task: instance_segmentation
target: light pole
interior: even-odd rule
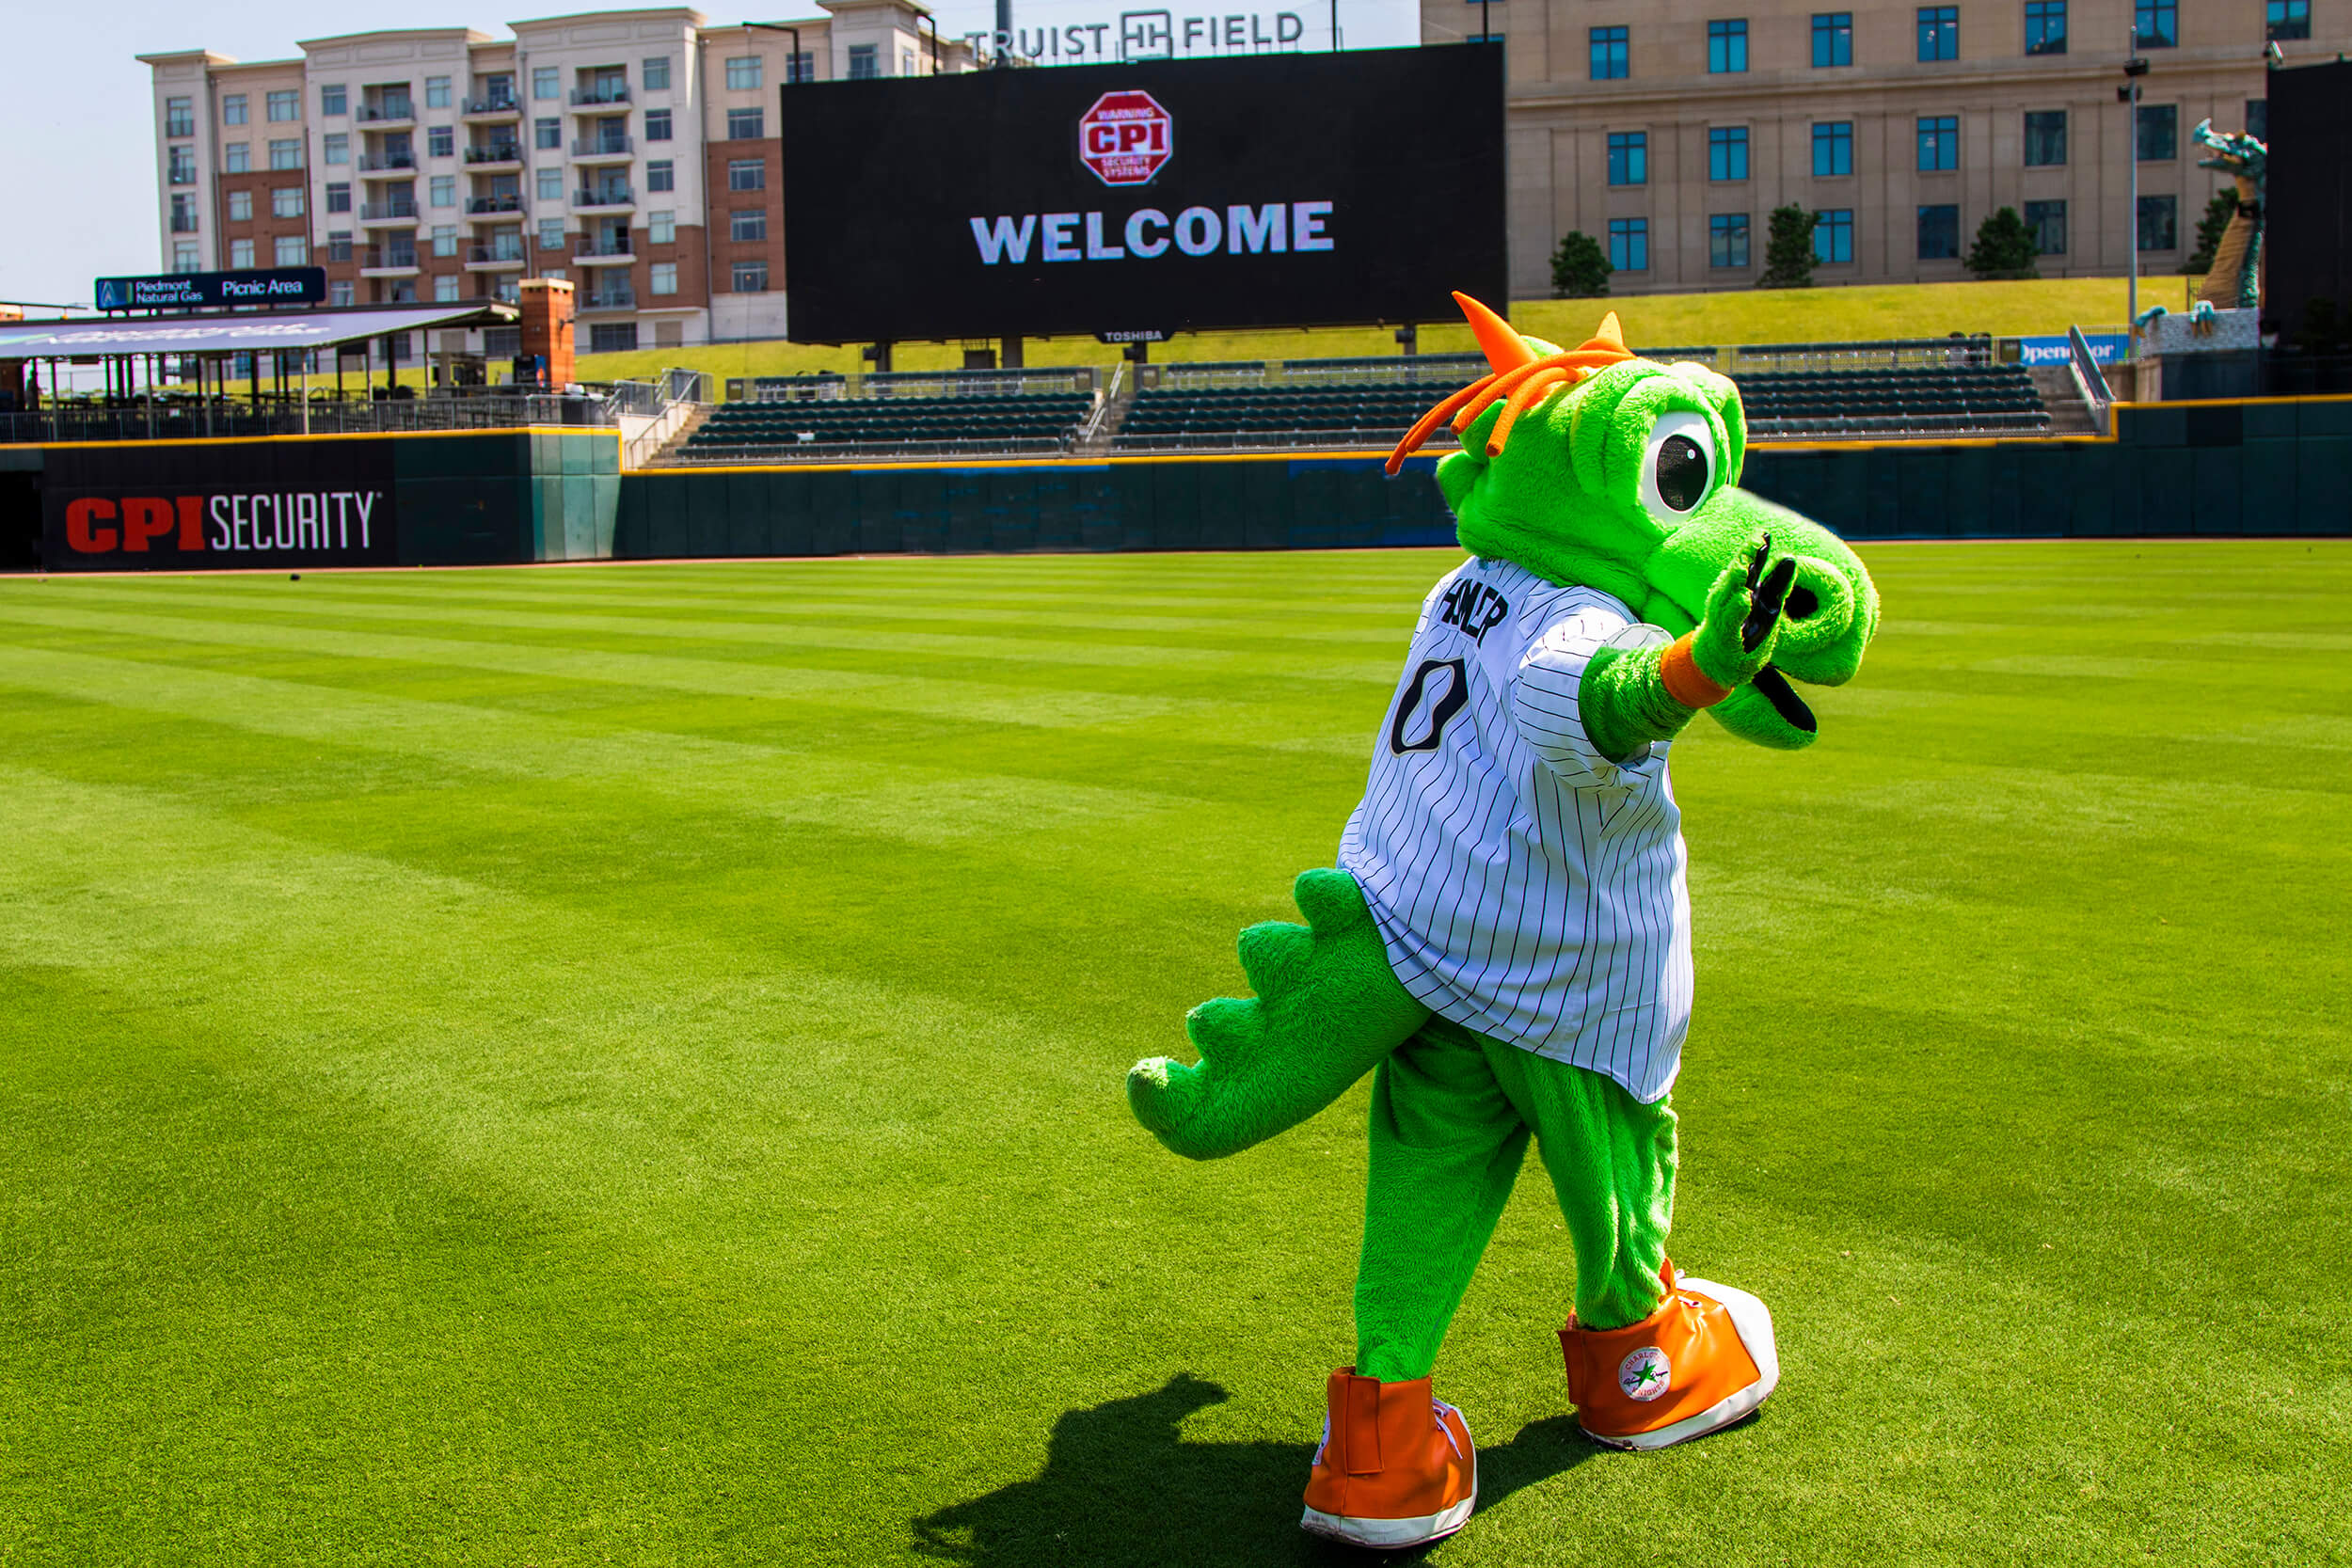
[[[2130,30],[2127,58],[2122,69],[2127,82],[2118,89],[2118,100],[2127,105],[2126,147],[2128,169],[2127,245],[2129,255],[2129,279],[2127,287],[2127,333],[2136,338],[2137,316],[2138,244],[2137,119],[2140,92],[2140,80],[2150,70],[2150,61],[2137,55],[2137,34],[2136,23]]]

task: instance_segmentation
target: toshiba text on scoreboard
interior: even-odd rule
[[[1502,45],[1478,44],[788,85],[781,90],[789,336],[811,343],[1076,334],[1148,338],[1174,330],[1452,319],[1454,289],[1496,301],[1506,297]]]

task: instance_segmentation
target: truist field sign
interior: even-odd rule
[[[381,441],[121,448],[82,452],[65,447],[50,448],[43,495],[43,557],[50,571],[293,568],[393,564],[398,559],[390,443]]]
[[[1501,46],[1485,44],[802,85],[783,97],[787,249],[794,259],[793,337],[814,342],[1074,334],[1156,336],[1165,330],[1446,319],[1453,289],[1505,294]],[[881,209],[869,198],[878,188],[900,194]]]

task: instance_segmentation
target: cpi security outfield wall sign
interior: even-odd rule
[[[1302,55],[796,85],[780,95],[793,339],[814,342],[1077,334],[1136,337],[1166,330],[1451,319],[1454,289],[1494,299],[1506,295],[1502,45],[1479,44],[1316,55]]]
[[[204,446],[62,445],[47,449],[42,500],[43,562],[49,571],[216,569],[394,564],[398,559],[392,440],[373,439]]]

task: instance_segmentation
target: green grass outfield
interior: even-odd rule
[[[1131,1059],[1175,1045],[1186,1006],[1239,985],[1231,942],[1336,845],[1421,593],[1455,557],[1432,552],[832,561],[468,573],[0,580],[0,1564],[1346,1564],[1295,1528],[1326,1370],[1346,1356],[1362,1165],[1362,1091],[1279,1142],[1205,1167],[1168,1157],[1128,1119],[1120,1080]],[[1747,750],[1701,721],[1676,759],[1692,850],[1701,992],[1681,1088],[1680,1262],[1758,1291],[1777,1313],[1787,1379],[1758,1422],[1659,1456],[1603,1454],[1571,1434],[1553,1332],[1569,1303],[1569,1251],[1540,1176],[1523,1180],[1439,1366],[1485,1448],[1485,1508],[1437,1563],[2319,1562],[2352,1552],[2352,1315],[2347,1315],[2352,543],[1915,544],[1868,547],[1889,628],[1809,754]]]

